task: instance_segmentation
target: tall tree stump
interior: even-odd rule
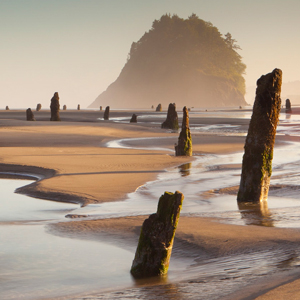
[[[109,120],[109,116],[110,108],[111,107],[107,106],[104,113],[104,120]]]
[[[60,117],[59,112],[60,109],[59,98],[58,92],[55,92],[54,95],[51,100],[51,104],[50,106],[51,112],[51,116],[50,121],[60,121]]]
[[[257,82],[256,96],[253,108],[253,111],[244,148],[245,150],[243,158],[241,180],[237,198],[238,202],[248,202],[257,203],[267,199],[272,171],[272,167],[273,151],[277,126],[281,107],[281,101],[280,97],[282,80],[282,71],[279,69],[274,69],[273,72],[262,76]]]
[[[182,128],[178,139],[178,143],[175,147],[175,155],[178,156],[192,156],[192,140],[189,125],[189,117],[188,110],[185,105],[183,109],[183,115]]]
[[[179,128],[178,123],[178,116],[176,111],[176,107],[175,103],[170,103],[168,109],[167,116],[166,120],[162,123],[161,128],[176,130],[180,129]]]

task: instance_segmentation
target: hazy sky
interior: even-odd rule
[[[150,29],[154,20],[160,18],[164,13],[176,14],[184,19],[194,13],[201,19],[211,22],[223,34],[230,32],[242,49],[240,53],[247,68],[245,77],[247,86],[253,86],[258,78],[276,68],[282,68],[284,82],[300,80],[300,40],[299,36],[300,24],[300,0],[149,0],[0,0],[0,36],[1,40],[0,73],[0,110],[7,105],[11,108],[35,108],[37,103],[41,103],[44,108],[49,107],[51,98],[56,90],[60,96],[60,103],[74,109],[80,103],[82,108],[86,107],[117,78],[126,61],[131,43],[139,40],[144,33]]]

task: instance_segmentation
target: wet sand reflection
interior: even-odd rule
[[[190,171],[192,167],[192,163],[186,163],[184,164],[183,164],[179,166],[178,167],[180,173],[182,177],[188,176],[190,175]]]
[[[246,203],[238,202],[238,207],[241,214],[242,221],[243,219],[246,225],[253,225],[269,227],[274,227],[274,220],[272,219],[272,215],[268,208],[268,204],[267,200],[263,201],[259,202],[261,203],[249,203],[251,202]]]

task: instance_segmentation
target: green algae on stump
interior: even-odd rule
[[[175,146],[175,155],[178,156],[192,156],[192,140],[189,125],[189,117],[188,110],[185,106],[183,109],[183,114],[182,129],[179,136],[178,141],[178,145]]]
[[[173,195],[173,193],[166,192],[160,197],[156,214],[151,214],[143,223],[137,248],[131,269],[131,273],[135,278],[139,278],[163,275],[167,274],[173,245],[174,238],[184,197],[182,193],[176,191]]]
[[[256,95],[252,115],[244,148],[245,149],[242,166],[242,172],[239,190],[237,197],[238,202],[247,202],[258,203],[267,199],[269,188],[272,169],[273,150],[275,141],[276,130],[278,122],[281,105],[281,101],[280,97],[282,80],[282,71],[279,69],[274,69],[271,73],[261,76],[257,83]]]

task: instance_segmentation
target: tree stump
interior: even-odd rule
[[[135,278],[139,278],[163,275],[167,274],[170,259],[172,250],[175,233],[179,218],[181,208],[184,197],[182,193],[176,191],[173,195],[173,193],[166,192],[160,197],[157,210],[157,213],[151,215],[143,223],[137,248],[131,269],[131,273]]]
[[[176,130],[180,129],[179,128],[178,123],[178,116],[176,111],[176,107],[175,103],[170,103],[168,109],[167,116],[166,120],[162,123],[161,128]]]
[[[110,108],[111,107],[107,106],[104,113],[104,120],[109,120],[109,116]]]
[[[257,82],[256,96],[253,108],[253,112],[251,118],[244,148],[245,150],[243,158],[241,180],[239,190],[237,197],[238,202],[245,202],[258,203],[267,199],[272,171],[272,167],[273,151],[277,126],[281,107],[281,101],[280,97],[282,80],[282,71],[279,69],[274,69],[273,72],[262,76]]]
[[[183,110],[183,115],[182,128],[178,139],[178,143],[175,147],[175,156],[192,156],[192,140],[189,125],[189,116],[188,111],[186,107],[184,107]]]
[[[59,100],[59,96],[57,92],[55,92],[54,95],[51,100],[51,104],[50,106],[51,112],[51,116],[50,121],[60,121],[59,111],[60,107]]]

